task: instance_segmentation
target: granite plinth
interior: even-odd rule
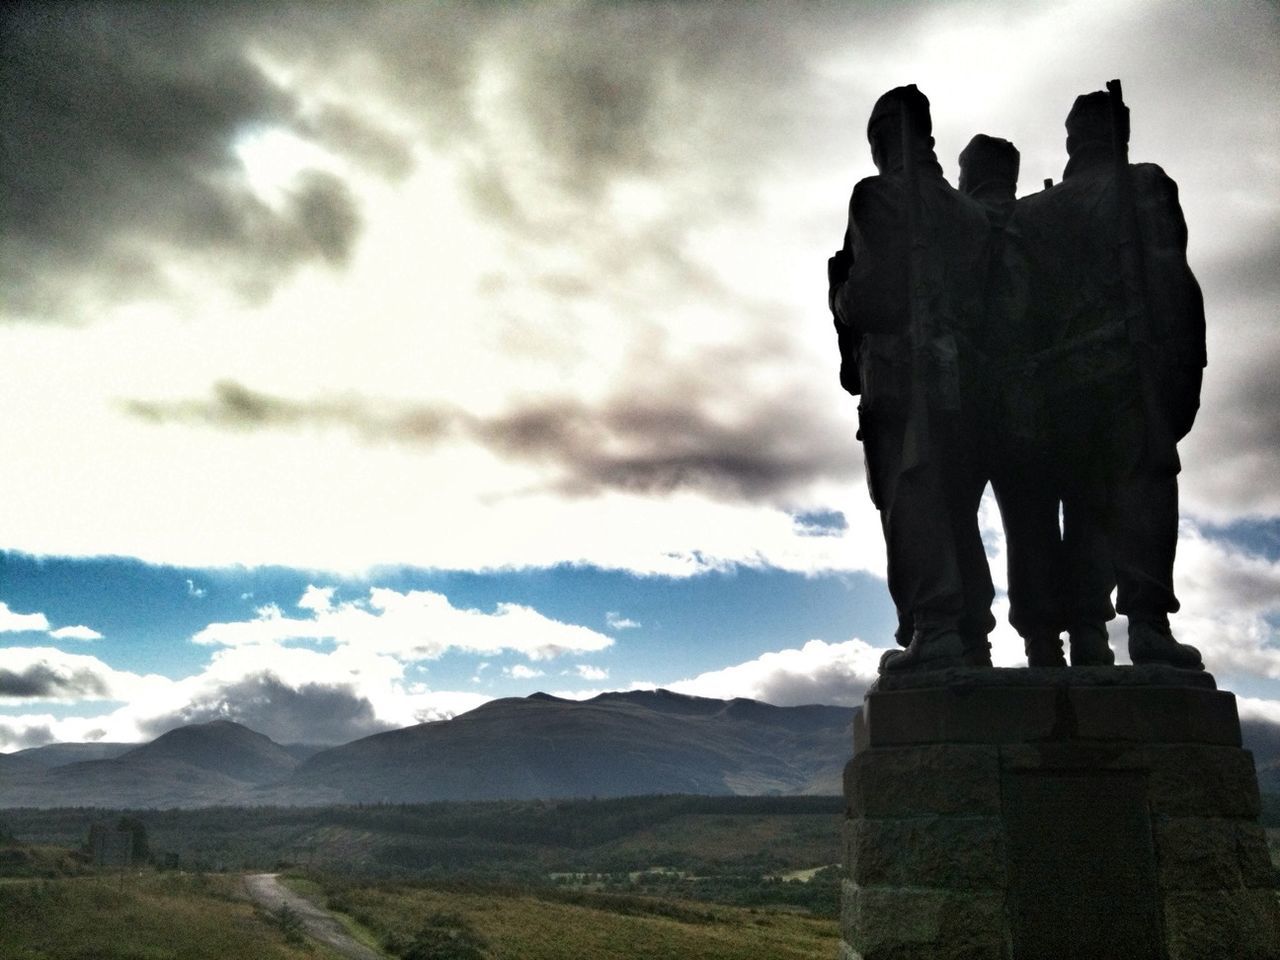
[[[845,960],[1052,960],[1085,956],[1097,960],[1192,960],[1199,957],[1280,958],[1280,918],[1265,835],[1257,823],[1260,803],[1252,756],[1242,748],[1235,699],[1207,674],[1157,666],[1045,670],[1015,669],[941,671],[883,678],[869,691],[855,729],[855,755],[846,768],[845,870],[841,957]]]

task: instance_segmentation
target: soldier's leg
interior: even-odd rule
[[[1172,581],[1178,529],[1178,497],[1176,473],[1155,473],[1147,467],[1141,407],[1136,397],[1126,404],[1117,419],[1119,426],[1114,435],[1120,446],[1114,453],[1121,466],[1114,484],[1109,523],[1117,588],[1116,609],[1129,619],[1129,652],[1133,663],[1162,663],[1190,669],[1202,669],[1204,664],[1197,648],[1176,642],[1169,625],[1169,615],[1180,609]]]
[[[1106,625],[1116,615],[1110,599],[1116,580],[1111,548],[1107,534],[1105,490],[1100,482],[1091,481],[1096,490],[1075,489],[1063,501],[1063,545],[1069,593],[1066,604],[1072,666],[1114,665],[1114,654],[1111,649]]]
[[[1010,603],[1010,623],[1023,639],[1029,663],[1034,666],[1064,665],[1060,635],[1065,626],[1063,549],[1058,513],[1058,499],[1054,484],[1042,473],[1020,471],[1007,473],[993,480],[993,487],[1000,510],[1006,537],[1008,592]]]
[[[931,463],[908,470],[897,478],[893,497],[885,517],[886,543],[896,605],[910,613],[914,628],[911,641],[906,650],[889,652],[881,659],[881,672],[936,669],[963,665],[964,644],[960,630],[964,607],[963,587],[954,544],[946,495],[937,465]]]
[[[953,487],[951,502],[952,532],[962,585],[963,607],[960,629],[964,642],[966,665],[977,667],[991,667],[989,634],[997,624],[991,610],[994,592],[989,563],[978,522],[978,511],[986,485],[985,475],[971,470],[967,477],[957,477]]]
[[[899,613],[900,628],[910,623],[912,634],[906,650],[885,655],[894,659],[888,669],[899,669],[959,665],[961,645],[957,628],[963,609],[961,583],[952,542],[947,502],[936,463],[921,465],[905,472],[901,471],[901,453],[906,424],[898,414],[869,414],[863,409],[860,418],[870,493],[881,515],[888,562],[887,578],[890,594]]]

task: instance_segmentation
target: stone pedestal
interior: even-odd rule
[[[882,678],[867,695],[855,728],[855,754],[845,771],[846,813],[841,960],[1056,960],[1060,958],[1099,960],[1280,960],[1280,915],[1264,832],[1258,824],[1259,797],[1252,756],[1242,748],[1234,695],[1217,690],[1211,675],[1158,667],[960,670]]]

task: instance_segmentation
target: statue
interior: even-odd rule
[[[977,522],[977,509],[986,481],[977,452],[976,386],[981,377],[972,343],[982,330],[988,224],[984,208],[947,184],[934,154],[928,99],[914,85],[889,91],[877,101],[868,124],[868,140],[879,175],[860,180],[852,193],[844,248],[829,262],[829,300],[842,336],[842,369],[852,361],[858,373],[841,379],[860,393],[859,420],[871,497],[879,511],[888,554],[888,586],[899,615],[898,640],[906,649],[885,654],[880,669],[886,672],[990,664],[993,586]]]
[[[1023,640],[1029,667],[1066,667],[1061,633],[1069,630],[1072,665],[1111,665],[1115,660],[1108,643],[1106,623],[1116,615],[1109,598],[1115,585],[1107,544],[1071,477],[1071,465],[1056,456],[1046,436],[1045,370],[1054,366],[1056,352],[1026,322],[1029,279],[1027,250],[1016,220],[1015,197],[1020,160],[1016,147],[1007,141],[978,133],[960,154],[960,190],[986,205],[992,226],[985,343],[989,361],[991,395],[983,453],[1005,530],[1010,621]]]
[[[1179,608],[1172,584],[1178,520],[1176,443],[1190,430],[1198,407],[1205,348],[1203,297],[1186,261],[1187,233],[1174,182],[1155,164],[1128,164],[1129,116],[1115,80],[1110,91],[1078,96],[1066,120],[1068,161],[1062,183],[1019,201],[1015,215],[1028,255],[1027,327],[1046,349],[1037,376],[1046,387],[1046,439],[1062,489],[1064,512],[1075,505],[1080,523],[1064,525],[1065,554],[1084,556],[1083,570],[1072,570],[1077,600],[1083,612],[1081,647],[1086,657],[1099,655],[1112,570],[1117,589],[1116,610],[1129,618],[1129,654],[1134,663],[1163,663],[1192,670],[1204,668],[1198,650],[1174,640],[1167,617]],[[1087,557],[1109,552],[1109,560],[1098,559],[1090,577]],[[1073,663],[1078,638],[1072,630]]]
[[[934,153],[928,100],[914,85],[891,90],[876,102],[867,129],[877,174],[856,184],[843,247],[828,263],[829,299],[841,348],[841,384],[857,396],[869,491],[881,517],[888,555],[888,584],[898,613],[900,646],[882,658],[881,673],[990,665],[992,581],[977,526],[977,506],[989,478],[1000,506],[1009,547],[1010,619],[1024,640],[1029,666],[1065,667],[1062,632],[1068,633],[1072,666],[1113,664],[1106,626],[1118,610],[1128,618],[1131,661],[1204,669],[1198,650],[1174,639],[1167,616],[1179,609],[1171,581],[1177,530],[1177,444],[1194,422],[1205,358],[1203,300],[1185,257],[1186,229],[1173,182],[1154,164],[1128,165],[1128,115],[1115,80],[1109,91],[1079,96],[1067,119],[1069,161],[1061,184],[1015,201],[1019,154],[1010,142],[979,134],[962,153],[959,192],[945,182]]]

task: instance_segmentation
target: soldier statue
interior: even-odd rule
[[[983,324],[989,226],[984,207],[947,184],[934,153],[929,100],[913,85],[888,91],[875,104],[866,130],[878,175],[861,180],[853,190],[844,247],[829,263],[829,297],[842,347],[842,384],[860,394],[859,421],[871,497],[880,514],[888,555],[888,586],[898,612],[900,650],[886,653],[879,669],[887,673],[968,665],[989,667],[993,588],[977,521],[977,509],[986,481],[976,444],[979,425],[978,385],[984,377],[977,361]]]
[[[1175,183],[1155,164],[1128,164],[1129,116],[1114,80],[1110,91],[1078,96],[1066,120],[1068,161],[1061,183],[1018,201],[1013,220],[1026,268],[1026,311],[1018,324],[1039,392],[1041,437],[1064,509],[1063,545],[1069,594],[1065,605],[1074,663],[1112,663],[1106,632],[1112,576],[1117,587],[1116,610],[1127,616],[1130,660],[1202,670],[1199,651],[1174,639],[1168,617],[1179,608],[1172,581],[1178,518],[1176,443],[1189,431],[1196,413],[1205,358],[1203,295],[1186,262],[1187,233]],[[1048,628],[1036,641],[1040,660],[1061,658],[1061,642]]]
[[[1010,621],[1023,640],[1029,667],[1065,667],[1061,634],[1070,631],[1072,666],[1113,664],[1105,623],[1116,615],[1109,598],[1114,585],[1108,545],[1079,496],[1080,483],[1070,482],[1070,465],[1058,458],[1047,442],[1042,367],[1053,363],[1041,331],[1026,324],[1028,294],[1027,250],[1014,212],[1020,153],[1009,141],[978,133],[960,154],[960,190],[985,205],[991,224],[985,344],[989,362],[989,396],[982,451],[1005,528]]]

